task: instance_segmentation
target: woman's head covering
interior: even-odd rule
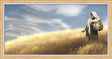
[[[100,19],[96,12],[94,11],[91,12],[93,16],[97,19]]]

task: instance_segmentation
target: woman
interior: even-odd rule
[[[96,12],[91,12],[90,14],[91,18],[89,18],[88,22],[85,28],[82,32],[85,32],[86,30],[86,36],[88,37],[89,41],[94,39],[98,40],[98,31],[101,31],[103,28],[103,24],[102,24],[100,19],[97,15]]]

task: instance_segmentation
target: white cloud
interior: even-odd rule
[[[67,6],[62,5],[60,6],[59,6],[56,12],[59,14],[61,14],[67,16],[75,16],[79,15],[85,6],[77,5],[65,5]]]
[[[5,33],[6,41],[9,40],[15,39],[15,38],[29,35],[40,33],[40,34],[43,33],[48,32],[44,30],[40,30],[40,28],[49,29],[53,31],[54,29],[57,30],[64,30],[69,28],[69,26],[60,19],[54,19],[48,18],[37,16],[30,14],[25,14],[22,16],[26,19],[12,18],[5,17],[5,24],[9,24],[4,26],[7,26],[7,28],[5,28]],[[41,26],[43,25],[38,25],[38,23],[45,24],[45,23],[48,25]]]
[[[6,16],[5,15],[5,20],[16,20],[14,18],[10,18]]]
[[[5,36],[7,39],[5,40],[11,40],[24,35],[32,35],[30,34],[45,32],[41,30],[31,24],[24,21],[20,19],[14,18],[4,18],[8,20],[5,20],[5,24],[8,24],[7,26],[9,27],[4,29],[5,31]],[[6,26],[7,25],[5,25],[5,26]]]
[[[69,29],[69,26],[65,23],[60,20],[62,19],[52,19],[51,24],[52,26],[56,28],[61,30],[68,29]]]
[[[60,30],[69,29],[69,26],[60,19],[55,19],[42,17],[37,16],[30,14],[25,14],[23,15],[27,21],[35,23],[46,23],[50,25],[51,26],[53,26],[50,28],[56,28],[54,29]]]
[[[108,26],[108,17],[106,17],[102,22],[104,26]]]
[[[48,5],[26,5],[36,10],[42,11],[46,11],[44,12],[49,11],[56,9],[55,7],[57,6],[52,7],[54,6]]]
[[[54,6],[50,5],[26,5],[32,8],[33,9],[46,12],[48,11],[55,10],[55,11],[57,14],[71,17],[71,16],[75,16],[79,15],[86,6],[80,5],[52,5]]]
[[[19,37],[18,35],[11,33],[6,33],[6,36],[10,36]]]
[[[25,19],[26,20],[30,22],[37,23],[49,23],[49,21],[50,19],[44,17],[38,16],[36,16],[32,14],[23,14],[23,16]]]

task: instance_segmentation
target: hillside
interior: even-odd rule
[[[86,33],[82,33],[81,31],[82,29],[67,30],[61,31],[51,32],[43,34],[32,35],[30,36],[23,37],[9,41],[5,43],[5,52],[6,56],[8,54],[18,54],[16,55],[21,54],[38,54],[36,55],[41,54],[107,54],[107,29],[106,27],[101,31],[99,33],[99,39],[101,39],[97,42],[88,42],[88,40],[86,36]]]

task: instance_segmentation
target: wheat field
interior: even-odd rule
[[[102,55],[107,54],[108,46],[107,47],[108,39],[107,41],[108,33],[107,27],[103,27],[105,28],[103,30],[98,32],[99,34],[99,41],[89,42],[87,36],[86,38],[86,33],[84,33],[80,32],[84,29],[80,29],[66,30],[53,32],[49,32],[44,34],[30,35],[31,36],[22,37],[9,41],[8,40],[5,44],[5,54],[8,55],[31,55],[50,54],[48,55],[53,54],[72,54],[76,55],[93,54],[97,55],[97,54],[99,55],[100,54]]]

